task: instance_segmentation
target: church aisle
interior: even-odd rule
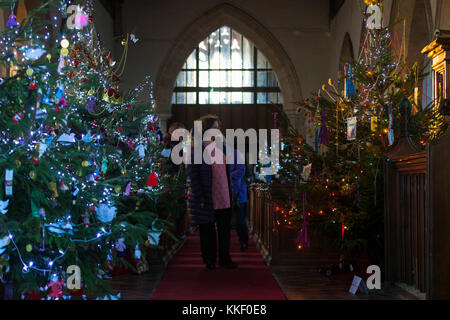
[[[240,252],[239,240],[236,233],[232,230],[231,241],[231,258],[240,266],[235,270],[223,269],[208,270],[203,263],[200,252],[200,240],[198,231],[188,237],[184,246],[169,264],[160,282],[152,295],[151,299],[156,300],[259,300],[285,300],[286,297],[256,248],[252,240],[249,240],[249,247],[247,252]]]

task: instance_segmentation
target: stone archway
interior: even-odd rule
[[[284,103],[283,107],[285,111],[292,119],[294,124],[297,125],[296,102],[302,100],[302,93],[299,79],[292,63],[289,57],[282,47],[278,40],[260,23],[244,11],[229,4],[222,4],[208,11],[191,24],[185,30],[178,38],[175,45],[171,50],[158,74],[157,80],[155,84],[155,96],[157,111],[160,116],[161,122],[161,128],[165,131],[166,121],[171,116],[171,103],[173,90],[176,78],[186,59],[199,43],[201,41],[214,31],[225,25],[237,31],[254,43],[255,46],[264,54],[270,63],[278,78],[283,98]]]
[[[416,61],[423,61],[424,57],[421,53],[421,51],[431,40],[434,33],[434,29],[432,13],[430,2],[429,0],[394,0],[392,4],[391,19],[391,25],[395,22],[397,22],[402,19],[406,19],[403,26],[403,22],[398,24],[397,29],[399,40],[403,43],[403,33],[405,36],[405,42],[406,47],[405,51],[406,55],[406,61],[410,65]]]

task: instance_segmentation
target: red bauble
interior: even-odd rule
[[[33,83],[30,84],[29,89],[31,90],[35,90],[37,88],[37,84],[33,82]]]

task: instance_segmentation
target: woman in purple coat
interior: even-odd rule
[[[229,165],[226,164],[226,148],[214,148],[214,142],[202,142],[202,155],[205,148],[212,150],[211,155],[213,158],[223,157],[222,163],[217,163],[207,164],[203,158],[201,164],[194,164],[194,152],[191,152],[192,159],[191,163],[188,167],[190,182],[190,188],[188,204],[190,210],[191,220],[195,225],[199,225],[201,250],[204,263],[208,269],[214,269],[216,265],[217,253],[216,224],[217,224],[218,245],[219,249],[218,256],[218,262],[220,267],[227,268],[236,268],[237,264],[232,261],[230,255],[230,240],[232,209],[232,198],[230,172]],[[199,119],[202,123],[202,136],[205,131],[209,129],[220,129],[220,122],[217,116],[208,115]]]

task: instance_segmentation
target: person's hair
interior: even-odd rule
[[[220,128],[221,124],[219,117],[217,115],[209,114],[204,116],[203,116],[196,121],[202,121],[202,129],[203,133],[207,130],[212,128],[214,123],[217,121],[219,125]]]
[[[171,134],[176,130],[179,129],[185,128],[184,124],[183,124],[179,122],[175,122],[171,124],[168,130],[168,133]]]

